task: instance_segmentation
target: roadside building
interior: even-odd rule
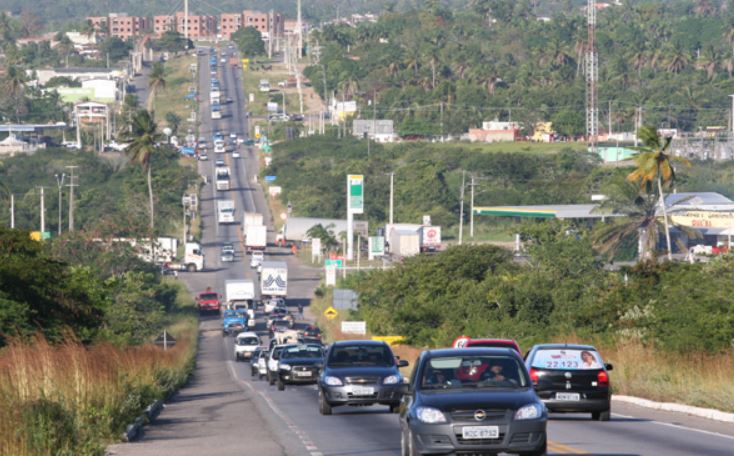
[[[176,20],[174,16],[170,15],[157,15],[153,17],[152,23],[153,27],[153,32],[157,37],[161,37],[165,32],[174,31],[176,30]]]
[[[274,40],[281,39],[284,35],[285,20],[281,13],[273,12],[262,12],[250,10],[244,10],[242,14],[242,27],[252,27],[258,30],[261,34],[264,40],[270,40],[270,31],[272,30]]]
[[[395,134],[393,120],[389,119],[372,120],[366,119],[357,119],[353,121],[352,132],[353,136],[360,138],[368,137],[373,140],[378,142],[385,143],[393,142],[397,139],[397,135]]]
[[[467,137],[471,142],[513,142],[521,139],[520,128],[517,122],[486,121],[482,123],[482,128],[475,128],[469,129]]]
[[[0,142],[0,157],[11,157],[20,154],[32,154],[39,148],[17,138],[14,134],[11,134]]]
[[[144,16],[131,16],[126,13],[111,13],[107,16],[91,16],[86,18],[94,28],[97,33],[105,37],[116,37],[122,40],[126,40],[140,36],[147,31],[149,23],[148,18]]]
[[[555,140],[556,134],[552,127],[552,122],[539,122],[535,124],[534,132],[530,139],[536,142],[552,142]]]
[[[125,70],[117,68],[73,67],[67,68],[45,69],[35,70],[37,78],[38,84],[42,86],[46,85],[51,78],[59,76],[67,77],[73,80],[80,81],[99,79],[107,79],[114,80],[127,77],[127,74]]]
[[[195,15],[189,14],[188,31],[189,38],[192,40],[198,40],[215,39],[217,32],[216,16],[202,15]],[[184,12],[176,12],[175,17],[176,31],[185,36],[185,16]]]
[[[353,117],[357,112],[357,105],[356,101],[345,101],[341,102],[336,100],[337,99],[332,99],[331,103],[329,106],[329,111],[331,115],[332,123],[339,121],[343,121],[350,117]]]

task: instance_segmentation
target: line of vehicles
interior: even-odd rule
[[[546,428],[549,412],[590,413],[593,420],[606,421],[610,419],[610,391],[609,372],[613,366],[604,362],[594,346],[575,344],[537,344],[523,356],[515,340],[458,338],[450,348],[423,351],[408,377],[399,370],[409,365],[394,354],[389,345],[383,341],[361,340],[338,341],[324,347],[319,338],[308,338],[308,328],[299,333],[291,332],[296,339],[273,337],[269,346],[262,346],[255,333],[241,333],[235,345],[235,354],[245,349],[250,354],[240,359],[249,359],[252,378],[265,379],[282,392],[290,384],[316,384],[318,388],[318,408],[321,415],[331,415],[336,407],[384,405],[393,413],[400,413],[401,455],[408,456],[427,454],[496,454],[505,452],[527,456],[547,456],[547,437]]]

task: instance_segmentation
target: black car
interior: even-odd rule
[[[321,331],[317,326],[313,325],[309,325],[309,326],[305,328],[302,332],[303,337],[305,338],[316,339],[320,340],[321,338]]]
[[[284,390],[286,384],[309,384],[316,383],[319,377],[320,370],[323,364],[323,358],[324,354],[322,346],[313,344],[307,345],[302,345],[286,346],[281,353],[279,360],[277,386],[280,391]]]
[[[541,344],[533,347],[526,356],[526,362],[535,390],[550,412],[590,412],[594,420],[609,421],[611,412],[609,371],[614,367],[610,364],[604,364],[600,355],[594,347],[589,345],[549,344]]]
[[[423,454],[495,454],[506,452],[529,456],[547,455],[546,423],[547,411],[533,389],[531,380],[520,356],[513,349],[497,348],[460,348],[425,351],[421,354],[413,371],[409,388],[403,399],[400,409],[401,443],[403,456]]]
[[[381,404],[390,406],[390,412],[396,412],[407,386],[398,368],[408,366],[407,361],[396,359],[388,345],[383,341],[356,340],[334,342],[329,348],[325,358],[325,364],[319,380],[319,406],[321,415],[331,415],[333,407],[345,405],[366,405]]]

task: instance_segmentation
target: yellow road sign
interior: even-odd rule
[[[338,314],[337,310],[330,306],[331,307],[327,308],[324,312],[324,315],[327,319],[332,320],[338,316]]]

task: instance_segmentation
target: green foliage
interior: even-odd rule
[[[524,153],[482,153],[466,145],[407,143],[388,146],[371,143],[368,157],[366,140],[311,137],[275,145],[272,164],[263,173],[276,176],[283,189],[283,199],[291,201],[295,215],[334,218],[343,218],[346,202],[344,196],[347,174],[365,174],[365,216],[372,224],[386,222],[389,197],[389,172],[395,172],[395,219],[404,222],[419,222],[423,214],[430,214],[435,224],[449,226],[458,222],[459,194],[463,170],[482,176],[482,192],[477,193],[475,203],[479,205],[578,203],[587,201],[592,181],[588,177],[595,165],[589,155],[572,152],[547,155]]]
[[[101,43],[99,48],[101,53],[105,58],[109,58],[110,62],[116,62],[129,56],[129,53],[133,47],[131,42],[127,42],[115,37],[110,37]]]
[[[232,34],[231,39],[234,43],[236,43],[240,52],[244,57],[251,58],[264,55],[266,52],[261,33],[256,28],[248,26],[249,27],[243,27]]]
[[[188,49],[193,48],[193,44],[191,40],[187,40],[181,33],[174,31],[165,31],[159,39],[151,40],[148,45],[152,49],[156,51],[178,52],[182,52]]]
[[[715,353],[729,349],[734,341],[734,298],[720,284],[734,279],[734,259],[728,256],[719,258],[708,264],[644,264],[621,273],[604,271],[594,257],[586,235],[567,224],[552,222],[526,225],[522,230],[529,247],[530,258],[527,265],[515,263],[508,252],[489,246],[453,247],[438,255],[413,257],[390,270],[376,271],[350,277],[344,285],[355,289],[360,295],[359,317],[367,320],[370,331],[376,334],[405,336],[410,344],[432,347],[448,345],[460,333],[475,337],[507,337],[517,339],[523,346],[573,334],[583,338],[629,339],[635,338],[664,350],[686,353],[699,352]]]

